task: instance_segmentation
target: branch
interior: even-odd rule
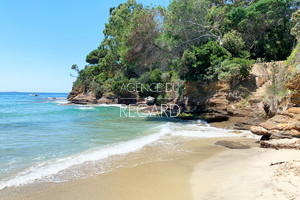
[[[200,36],[191,40],[186,41],[179,44],[176,46],[181,46],[181,45],[195,41],[203,37],[219,37],[215,35],[206,34],[201,36]]]

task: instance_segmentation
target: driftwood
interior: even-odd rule
[[[286,162],[278,162],[274,163],[271,163],[270,166],[279,165],[284,163]]]

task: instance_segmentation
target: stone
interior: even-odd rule
[[[264,148],[284,149],[295,149],[300,150],[300,140],[295,138],[293,139],[275,139],[267,141],[261,141],[261,147]]]
[[[155,98],[150,96],[146,98],[145,98],[147,106],[148,105],[154,105],[155,99]]]
[[[250,146],[242,144],[243,143],[231,141],[221,140],[223,141],[218,141],[214,144],[220,146],[223,146],[230,149],[249,149],[250,147]]]
[[[250,126],[250,131],[255,134],[258,135],[271,135],[268,131],[268,130],[262,127],[256,126],[252,126],[251,128]]]
[[[278,114],[258,126],[252,126],[250,129],[251,132],[257,135],[261,135],[268,140],[273,141],[271,140],[285,139],[300,138],[300,107],[291,107],[283,113]],[[282,144],[276,144],[270,143],[264,140],[261,140],[261,146],[265,148],[267,147],[272,148],[288,148],[288,143]],[[297,148],[295,147],[290,147],[293,148]]]

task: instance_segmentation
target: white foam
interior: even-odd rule
[[[7,181],[0,181],[0,189],[7,187],[21,185],[34,182],[34,181],[39,179],[46,178],[61,171],[69,168],[75,165],[79,165],[89,161],[95,161],[106,158],[110,156],[124,154],[131,152],[136,151],[140,149],[144,146],[148,144],[152,143],[158,140],[165,133],[162,132],[150,135],[137,139],[109,146],[104,147],[99,149],[95,149],[65,158],[60,159],[53,161],[44,162],[35,166],[31,167],[28,169],[20,173],[14,178]]]
[[[114,107],[127,108],[126,105],[120,104],[99,104],[95,106],[98,107]]]
[[[84,110],[89,110],[94,109],[94,107],[88,106],[80,106],[75,109]]]
[[[49,96],[48,100],[51,102],[55,103],[59,105],[64,105],[69,103],[70,102],[66,99],[68,98],[63,97],[51,98]]]
[[[247,131],[243,131],[241,134],[237,134],[232,131],[218,128],[211,127],[207,124],[191,123],[186,124],[180,123],[175,123],[170,122],[156,127],[151,130],[155,133],[133,140],[127,141],[112,145],[108,145],[100,148],[94,149],[78,154],[73,155],[68,157],[50,161],[40,163],[40,164],[33,166],[22,172],[13,178],[9,180],[4,180],[0,181],[0,189],[7,187],[13,186],[22,185],[46,178],[48,178],[52,175],[56,174],[73,166],[82,164],[91,161],[95,161],[107,158],[111,156],[125,154],[139,150],[145,146],[158,141],[161,137],[166,136],[207,138],[218,137],[232,137],[237,136],[252,137],[253,134]]]
[[[213,127],[206,123],[201,121],[198,121],[198,123],[184,123],[186,124],[178,123],[171,123],[169,122],[161,126],[161,130],[166,132],[167,133],[172,136],[190,137],[197,138],[208,138],[229,137],[245,137],[250,138],[259,139],[260,137],[253,134],[249,131],[240,131],[224,129]]]

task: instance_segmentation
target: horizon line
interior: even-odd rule
[[[37,92],[39,91],[34,92],[30,91],[32,92],[26,91],[27,92],[19,91],[0,91],[0,93],[59,93],[64,94],[69,93],[71,92]]]

